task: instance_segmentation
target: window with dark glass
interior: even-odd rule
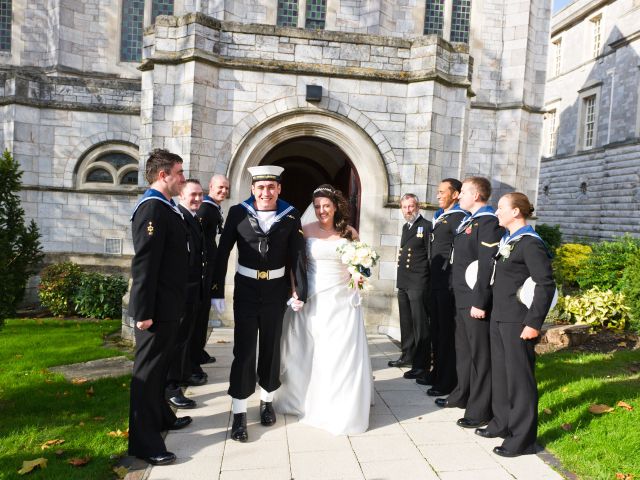
[[[152,7],[152,22],[154,22],[157,16],[162,15],[173,15],[174,9],[174,0],[153,0]]]
[[[138,172],[136,171],[131,171],[127,173],[121,178],[120,184],[125,185],[137,185],[138,179]]]
[[[12,0],[0,0],[0,51],[5,51],[9,52],[11,49],[11,37],[12,15]]]
[[[441,36],[443,32],[444,22],[444,12],[445,4],[444,0],[426,0],[426,6],[424,28],[424,34],[427,35],[435,34]]]
[[[86,182],[105,183],[109,183],[109,184],[113,183],[113,178],[111,174],[106,170],[102,168],[94,168],[87,173]]]
[[[277,25],[284,27],[297,27],[298,19],[298,0],[278,0],[277,7]]]
[[[144,0],[123,0],[122,7],[120,57],[122,61],[140,61],[142,57],[142,47],[144,16]]]
[[[307,0],[306,4],[305,21],[305,28],[312,29],[324,29],[325,27],[326,14],[327,0]]]
[[[117,185],[137,185],[138,177],[138,161],[133,157],[125,153],[119,152],[110,152],[98,156],[84,167],[85,174],[83,183],[87,186],[87,184],[95,183]]]
[[[452,7],[451,30],[450,40],[453,42],[458,42],[469,43],[471,0],[453,0]]]

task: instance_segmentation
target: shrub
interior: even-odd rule
[[[640,331],[640,256],[636,256],[625,268],[623,274],[622,279],[620,283],[621,287],[621,291],[625,296],[625,304],[630,308],[632,321],[630,326],[633,330]]]
[[[609,290],[601,290],[597,287],[594,287],[578,296],[564,296],[562,304],[563,313],[561,317],[571,323],[592,325],[592,329],[601,329],[622,330],[628,327],[631,319],[630,314],[630,309],[625,304],[625,299],[622,293]]]
[[[39,240],[40,235],[37,226],[33,220],[25,226],[24,213],[18,192],[20,191],[22,173],[18,164],[6,149],[0,158],[0,328],[4,322],[4,319],[14,314],[17,307],[24,297],[25,289],[29,276],[35,272],[38,265],[42,258],[41,246]]]
[[[80,284],[82,273],[81,267],[68,261],[48,266],[41,272],[41,282],[39,288],[39,297],[42,305],[50,310],[52,314],[62,316],[72,314],[75,309],[73,299]]]
[[[603,290],[610,289],[616,291],[620,290],[620,281],[625,268],[640,252],[640,240],[632,238],[628,236],[624,236],[612,241],[604,241],[593,245],[593,251],[584,264],[582,264],[576,277],[577,282],[581,289],[589,289],[593,287],[598,287]]]
[[[554,252],[557,248],[561,246],[562,239],[562,235],[559,225],[552,226],[545,224],[537,224],[535,227],[535,231],[538,233],[545,243],[550,252]]]
[[[82,273],[79,286],[74,297],[75,309],[82,316],[102,319],[107,318],[121,318],[121,314],[122,296],[126,293],[127,287],[127,283],[125,279],[118,275],[103,275],[99,273],[91,272]]]
[[[588,245],[574,243],[570,243],[561,246],[556,249],[556,254],[553,260],[553,268],[556,279],[556,281],[564,287],[577,287],[577,275],[586,261],[592,253],[592,248]]]

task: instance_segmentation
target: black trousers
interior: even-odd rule
[[[434,367],[432,372],[433,382],[433,388],[444,393],[449,393],[454,389],[457,383],[455,345],[455,298],[452,290],[446,289],[432,289],[430,297],[430,328],[433,351],[433,359]]]
[[[260,386],[269,393],[280,387],[280,346],[283,318],[286,307],[286,302],[255,303],[234,298],[234,359],[231,365],[229,395],[238,399],[245,399],[255,392],[256,384],[256,346],[258,346],[257,373],[257,379]]]
[[[524,340],[519,338],[523,328],[523,324],[491,321],[491,330],[492,406],[494,416],[487,428],[491,431],[506,437],[503,446],[511,452],[524,453],[535,453],[536,449],[538,410],[538,394],[535,376],[535,340]]]
[[[490,322],[488,311],[486,319],[477,319],[470,316],[470,306],[457,308],[455,338],[457,385],[448,398],[449,404],[465,408],[465,417],[470,420],[477,421],[488,421],[492,418],[491,405],[491,357],[489,335]]]
[[[196,304],[188,303],[185,308],[185,314],[180,321],[176,336],[173,352],[170,359],[167,380],[167,387],[171,389],[176,389],[181,382],[187,380],[191,374],[190,349],[190,343],[194,328],[199,303]]]
[[[149,330],[142,331],[135,328],[136,349],[130,391],[130,405],[128,451],[131,456],[146,457],[157,455],[166,451],[166,447],[160,432],[165,430],[177,420],[175,415],[165,400],[164,392],[168,369],[178,327],[178,322],[169,322],[165,323],[154,323]]]
[[[431,343],[429,337],[429,318],[427,312],[427,289],[408,289],[398,288],[398,301],[400,322],[402,358],[412,362],[412,368],[429,370],[431,365]]]
[[[211,302],[208,298],[199,304],[195,319],[194,329],[189,346],[191,373],[203,373],[204,371],[200,365],[207,362],[210,357],[205,350],[205,346],[207,341],[207,334]]]

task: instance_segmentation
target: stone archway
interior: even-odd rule
[[[359,229],[361,237],[374,245],[379,245],[380,225],[389,219],[384,207],[388,200],[389,182],[382,156],[372,139],[357,125],[346,118],[331,113],[302,111],[289,111],[254,127],[241,142],[231,160],[228,173],[231,184],[231,205],[247,197],[250,189],[250,177],[246,169],[263,163],[275,149],[292,141],[300,141],[305,138],[317,141],[324,141],[341,151],[357,172],[361,188],[359,194]]]

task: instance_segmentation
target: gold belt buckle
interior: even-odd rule
[[[258,271],[257,278],[257,279],[262,280],[268,280],[269,278],[269,272],[268,270],[266,271]]]

